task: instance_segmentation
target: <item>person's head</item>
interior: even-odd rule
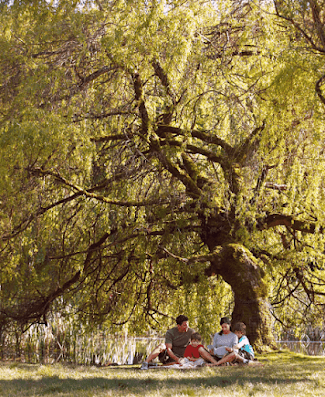
[[[240,338],[244,335],[246,335],[246,326],[243,322],[239,322],[234,325],[234,326],[233,332],[238,336],[236,337]]]
[[[221,334],[228,334],[232,331],[230,329],[231,325],[231,322],[229,318],[227,317],[222,317],[220,321],[220,323],[222,330],[220,333]]]
[[[188,328],[189,328],[188,323],[188,317],[184,315],[179,315],[176,319],[177,327],[179,332],[187,332]]]
[[[202,338],[200,334],[196,332],[191,335],[191,344],[193,347],[197,347],[201,342]]]

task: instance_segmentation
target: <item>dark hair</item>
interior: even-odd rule
[[[246,335],[246,326],[243,322],[239,322],[234,325],[234,327],[233,332],[238,331],[242,333],[244,335]]]
[[[201,341],[202,339],[201,335],[198,333],[196,332],[191,335],[191,340],[196,340]]]
[[[227,317],[222,317],[220,321],[220,325],[221,325],[225,323],[231,325],[231,322],[229,318]],[[219,333],[219,335],[222,335],[223,333],[222,329]]]
[[[231,323],[230,319],[227,317],[222,317],[220,321],[220,325],[221,325],[225,323],[230,325]]]
[[[180,315],[176,318],[176,322],[179,326],[180,325],[185,321],[188,321],[188,317],[184,315]]]

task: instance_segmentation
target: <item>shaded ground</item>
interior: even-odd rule
[[[15,396],[29,397],[40,396],[58,397],[87,396],[161,396],[165,397],[174,396],[297,396],[325,396],[325,375],[323,370],[325,363],[325,357],[313,357],[285,352],[260,355],[259,360],[264,363],[264,367],[237,367],[201,368],[193,370],[178,370],[172,369],[140,371],[139,366],[133,367],[82,367],[66,366],[58,364],[52,366],[0,363],[0,395],[8,397]]]

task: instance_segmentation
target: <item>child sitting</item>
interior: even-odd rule
[[[190,343],[186,348],[184,353],[184,357],[191,361],[195,361],[202,357],[205,360],[210,362],[214,364],[217,364],[217,362],[204,347],[201,343],[202,338],[200,334],[198,333],[194,333],[191,335],[191,339]]]
[[[218,366],[228,362],[248,364],[253,364],[254,356],[254,352],[252,347],[246,335],[246,326],[243,322],[239,322],[235,324],[233,331],[238,337],[238,343],[231,348],[227,347],[225,348],[230,353],[226,355],[221,359],[217,363]]]

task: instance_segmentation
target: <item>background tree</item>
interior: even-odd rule
[[[231,286],[234,300],[233,321],[245,321],[250,338],[256,347],[273,344],[269,297],[274,295],[276,305],[296,296],[306,305],[323,303],[316,298],[323,295],[323,210],[323,108],[312,83],[320,79],[321,64],[313,52],[302,50],[297,53],[297,42],[289,25],[280,26],[273,8],[264,9],[252,2],[215,3],[203,1],[155,1],[149,2],[117,1],[80,4],[60,0],[55,7],[45,2],[16,2],[11,6],[2,5],[1,22],[4,33],[1,43],[1,172],[4,177],[1,182],[1,309],[3,325],[11,318],[23,324],[44,320],[57,297],[64,295],[67,303],[73,304],[81,317],[117,325],[130,322],[135,330],[145,329],[166,316],[172,316],[185,308],[184,295],[190,292],[195,302],[205,301],[207,320],[216,306],[208,306],[222,295],[224,289],[218,276]],[[204,314],[198,323],[203,327]]]

